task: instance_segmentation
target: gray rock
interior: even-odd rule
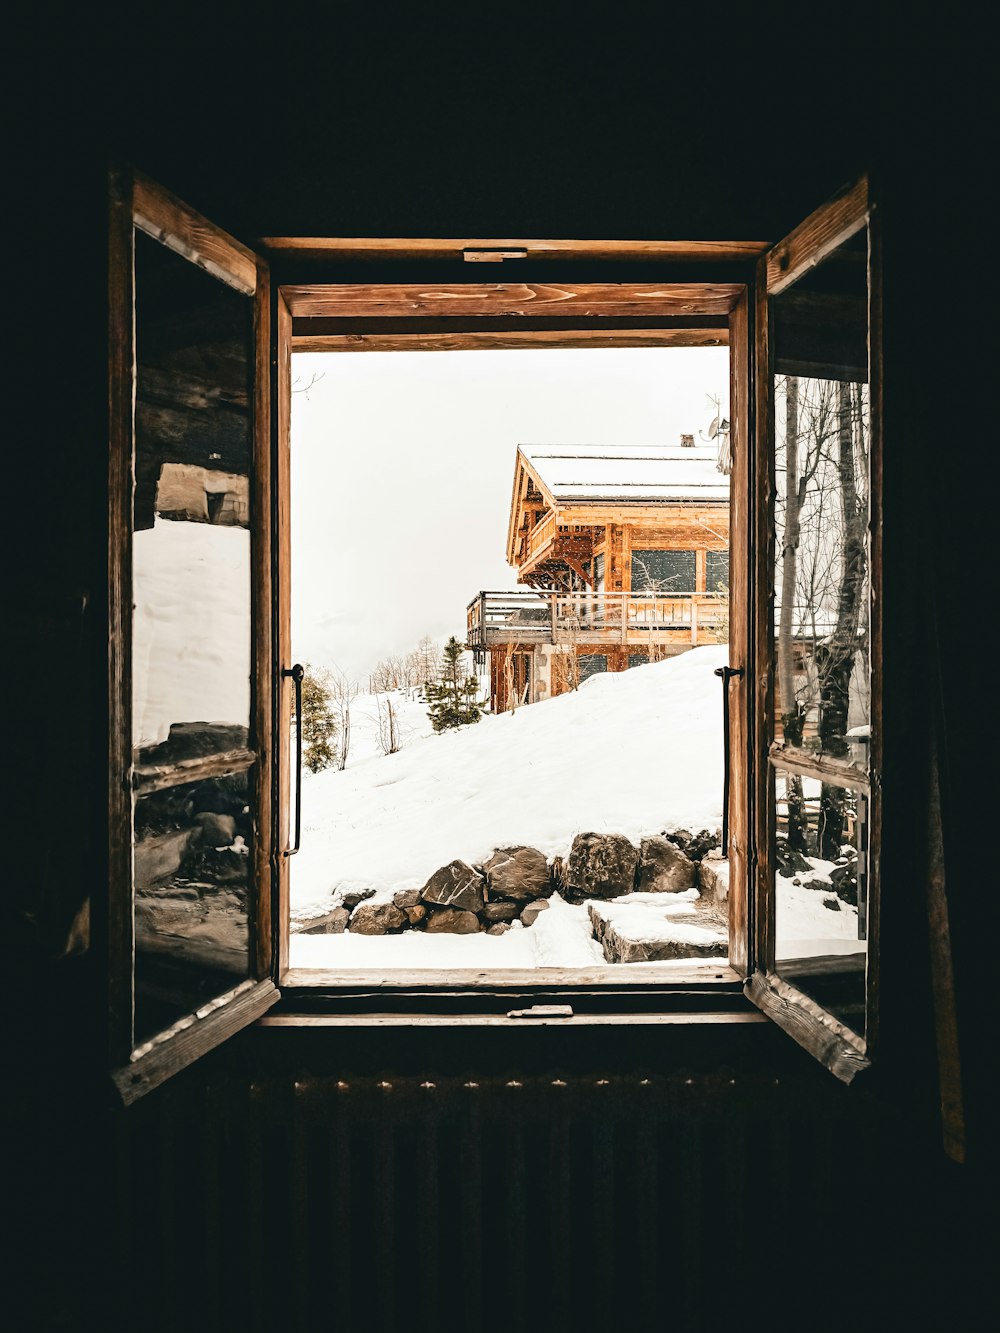
[[[183,860],[194,831],[190,829],[182,829],[138,839],[134,852],[134,882],[138,892],[159,880],[165,879],[177,872]]]
[[[485,933],[490,936],[499,936],[504,934],[510,930],[511,926],[509,922],[499,922],[488,926]]]
[[[636,913],[634,921],[630,909],[618,905],[593,902],[587,906],[596,939],[601,943],[606,961],[612,963],[650,962],[692,958],[726,958],[728,953],[728,936],[725,926],[708,913],[699,913],[692,918],[683,917],[672,920],[665,912],[660,929],[652,929],[646,912]]]
[[[408,924],[406,914],[391,902],[382,902],[378,903],[362,902],[350,914],[349,931],[370,935],[382,935],[402,928]]]
[[[478,917],[472,912],[448,907],[432,912],[427,921],[426,927],[427,933],[446,933],[463,934],[478,933],[481,928]]]
[[[485,903],[483,878],[471,866],[460,860],[455,860],[435,872],[420,891],[420,899],[433,906],[448,907],[473,913],[481,911]]]
[[[372,897],[374,893],[374,888],[370,888],[342,890],[339,900],[341,905],[351,911],[362,902]]]
[[[480,914],[483,919],[491,923],[508,923],[519,917],[521,910],[521,905],[515,902],[492,902],[485,905]]]
[[[236,835],[236,821],[232,815],[205,811],[194,815],[194,822],[201,829],[201,840],[203,844],[215,847],[229,847],[233,842]]]
[[[682,850],[664,837],[655,836],[642,839],[640,847],[638,889],[643,892],[679,892],[695,886],[697,875],[695,864]]]
[[[412,889],[405,889],[396,891],[393,896],[393,901],[396,906],[404,910],[409,907],[415,907],[420,901],[421,890],[414,888]]]
[[[528,846],[504,847],[495,851],[484,866],[491,895],[496,898],[528,900],[538,897],[549,891],[551,878],[548,864],[544,855],[536,849]]]
[[[527,927],[532,925],[541,913],[545,910],[549,908],[549,902],[543,898],[530,903],[523,909],[520,919],[523,925]]]
[[[702,897],[705,901],[723,907],[728,903],[729,893],[729,864],[727,859],[710,855],[700,861],[698,869],[699,886]]]
[[[320,918],[313,921],[298,933],[310,935],[331,935],[343,933],[347,928],[350,917],[350,912],[342,906],[338,906]]]
[[[588,832],[577,835],[563,869],[563,876],[566,888],[572,896],[612,898],[632,891],[640,853],[626,837],[616,834],[604,834]]]

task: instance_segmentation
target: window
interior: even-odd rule
[[[690,593],[696,590],[696,552],[692,550],[632,550],[631,561],[632,592],[667,592]]]
[[[111,1058],[122,1094],[130,1101],[258,1016],[303,980],[288,971],[288,868],[298,840],[291,716],[296,683],[288,636],[288,426],[291,347],[584,345],[608,333],[602,319],[617,319],[614,338],[730,344],[732,389],[730,550],[631,551],[632,580],[641,559],[656,567],[631,589],[650,592],[661,577],[687,579],[690,592],[726,578],[731,667],[722,678],[732,765],[729,789],[730,959],[712,985],[715,1007],[736,1009],[745,995],[845,1079],[868,1061],[874,1046],[880,755],[878,580],[878,331],[869,276],[878,247],[864,182],[831,203],[750,268],[764,246],[687,247],[690,271],[712,259],[702,281],[638,283],[563,284],[551,304],[544,284],[456,283],[447,285],[449,330],[442,333],[435,287],[279,283],[272,301],[269,265],[140,175],[122,172],[112,180],[110,693],[113,725],[109,799],[112,875],[109,931]],[[824,504],[843,514],[864,495],[865,576],[855,582],[845,660],[831,661],[823,597],[786,632],[781,617],[796,601],[805,555],[824,556],[803,541],[792,602],[768,593],[785,572],[774,559],[782,513],[770,504],[779,471],[795,472],[774,424],[781,394],[793,380],[824,384],[852,442],[855,489],[851,500],[832,452],[823,456]],[[796,819],[806,847],[828,849],[834,818],[843,862],[829,896],[855,909],[860,948],[787,951],[781,924],[787,905],[778,861]],[[142,627],[168,604],[159,587],[197,611],[197,598],[179,593],[196,547],[206,579],[231,583],[231,620],[159,639]],[[481,985],[471,999],[445,993],[439,1003],[470,1007],[497,1021],[545,996],[607,1013],[609,999],[591,979],[575,989]],[[186,724],[161,736],[153,683],[166,660],[196,641],[211,660],[188,681]],[[611,595],[628,596],[621,546],[595,553],[594,573]],[[670,990],[637,987],[628,1011],[656,1018]],[[530,264],[557,264],[542,242],[522,247]],[[347,995],[342,978],[320,978],[328,1005]],[[511,541],[545,541],[546,516]],[[640,250],[647,266],[677,253],[652,244]],[[412,988],[400,983],[386,1007],[412,1004]],[[198,412],[205,436],[171,427]],[[439,258],[461,263],[461,249],[441,241]],[[842,586],[848,559],[842,548],[831,577]],[[719,281],[720,263],[732,265],[733,281]],[[277,366],[273,410],[269,365]],[[751,335],[758,347],[751,383]],[[351,257],[349,242],[329,254]],[[269,251],[284,263],[280,240]]]

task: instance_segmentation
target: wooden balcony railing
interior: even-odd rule
[[[716,593],[677,592],[665,593],[583,592],[565,593],[520,590],[508,592],[482,591],[467,607],[467,641],[469,648],[484,649],[500,644],[571,643],[601,643],[634,646],[683,642],[692,645],[721,642],[727,632],[728,598]]]

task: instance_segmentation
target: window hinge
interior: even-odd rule
[[[534,1005],[526,1009],[508,1011],[507,1015],[508,1019],[533,1019],[570,1018],[574,1016],[572,1007],[568,1005],[546,1005]]]
[[[524,248],[504,249],[472,248],[463,248],[462,253],[463,260],[467,262],[501,262],[505,259],[520,259],[526,257],[528,251]]]

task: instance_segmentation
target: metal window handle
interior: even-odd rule
[[[282,678],[292,678],[295,688],[296,752],[295,771],[296,775],[295,782],[296,793],[295,802],[294,843],[291,848],[286,848],[282,854],[286,857],[293,855],[299,851],[301,843],[301,806],[302,762],[302,687],[304,676],[304,667],[298,663],[293,666],[282,670]]]
[[[723,856],[729,856],[729,803],[730,781],[730,722],[728,685],[731,678],[742,678],[745,673],[743,668],[733,668],[727,665],[714,670],[714,674],[721,679],[723,691],[723,731],[724,753],[723,798],[723,816],[721,841]]]

